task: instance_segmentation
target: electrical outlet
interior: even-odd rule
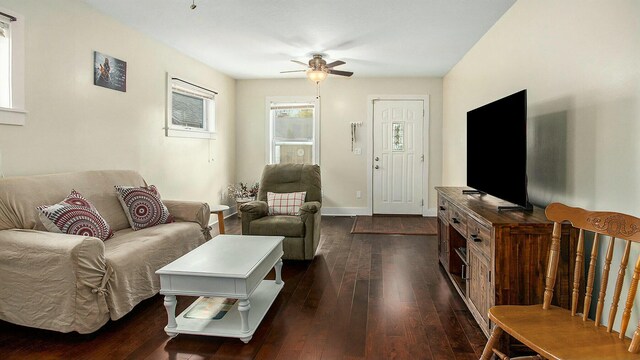
[[[361,199],[361,191],[356,191],[356,199]]]
[[[361,148],[357,147],[355,149],[354,147],[353,153],[356,155],[361,155],[362,151]]]

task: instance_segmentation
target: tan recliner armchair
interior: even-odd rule
[[[320,240],[321,205],[322,201],[320,167],[316,165],[288,164],[265,165],[260,183],[258,195],[258,200],[241,205],[242,217],[242,233],[248,235],[272,235],[284,236],[284,259],[305,260],[313,259]],[[282,193],[300,192],[306,190],[306,197],[298,216],[284,215],[268,216],[267,192]]]

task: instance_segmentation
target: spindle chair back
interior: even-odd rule
[[[509,358],[496,347],[503,332],[508,333],[546,359],[640,359],[640,323],[630,339],[625,336],[631,316],[640,277],[640,256],[636,259],[631,280],[625,281],[632,243],[640,241],[640,219],[629,215],[613,212],[588,211],[554,202],[546,208],[546,217],[554,223],[553,232],[546,270],[544,299],[542,305],[513,306],[509,305],[491,307],[488,317],[495,325],[480,359],[487,360],[494,354],[501,359]],[[567,310],[551,305],[560,257],[561,222],[569,221],[579,231],[572,288],[571,310]],[[615,284],[607,319],[603,319],[608,284],[615,277]],[[610,274],[617,242],[622,242],[624,246],[617,269],[617,274]],[[585,277],[585,237],[588,232],[593,234],[588,270]],[[623,288],[629,288],[621,313],[619,307]],[[581,284],[585,279],[583,306],[579,307]],[[597,294],[593,293],[595,280],[600,277],[600,289]],[[588,318],[593,301],[597,301],[593,319]],[[605,254],[599,254],[602,241],[607,241]],[[613,326],[619,316],[621,326],[615,331]],[[597,266],[598,262],[604,262],[602,267]],[[600,275],[596,275],[600,267]]]

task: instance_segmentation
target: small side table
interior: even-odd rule
[[[218,217],[218,221],[219,233],[221,234],[225,234],[224,218],[224,214],[222,213],[226,210],[229,210],[229,206],[225,205],[210,205],[210,210],[211,214],[212,214],[216,213]]]

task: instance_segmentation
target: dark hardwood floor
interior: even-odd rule
[[[22,327],[0,321],[0,359],[301,359],[478,359],[486,339],[438,264],[436,236],[401,236],[350,234],[354,219],[346,217],[322,217],[322,240],[315,259],[311,262],[284,261],[283,278],[286,284],[250,342],[246,345],[237,339],[183,335],[170,340],[164,332],[166,317],[162,296],[158,295],[141,303],[124,318],[107,324],[97,332],[87,335],[65,334]],[[226,220],[227,233],[240,233],[240,223],[236,218]],[[196,298],[178,297],[178,313],[183,310]]]

